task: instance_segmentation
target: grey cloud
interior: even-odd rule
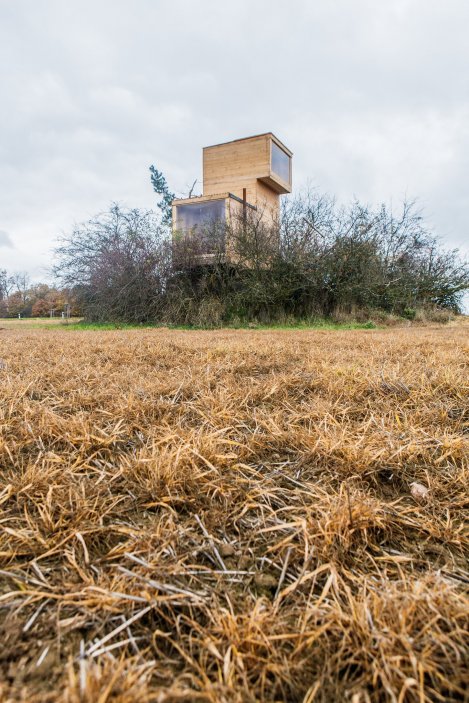
[[[204,145],[272,129],[294,152],[294,187],[298,188],[310,181],[346,201],[355,195],[368,202],[398,200],[404,193],[421,198],[432,223],[448,245],[466,248],[469,219],[465,191],[469,170],[469,71],[469,45],[466,39],[469,5],[465,0],[393,0],[392,4],[363,0],[312,3],[308,0],[239,0],[236,6],[214,0],[164,2],[160,0],[68,0],[18,0],[14,3],[0,2],[0,211],[3,227],[15,233],[15,251],[3,248],[11,268],[50,266],[50,249],[59,233],[116,200],[149,208],[155,203],[147,172],[152,161],[164,170],[174,190],[182,193],[201,173],[201,149]]]
[[[6,231],[0,230],[0,247],[4,247],[13,248],[14,246],[10,236]]]

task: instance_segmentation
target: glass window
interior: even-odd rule
[[[195,227],[207,226],[213,223],[225,221],[225,200],[215,200],[190,204],[176,205],[176,225],[178,230],[190,230]]]
[[[290,158],[273,140],[271,143],[271,167],[274,174],[287,183],[290,183]]]

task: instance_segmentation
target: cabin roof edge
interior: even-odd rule
[[[233,143],[246,141],[262,137],[271,137],[274,142],[291,157],[293,156],[293,152],[272,132],[264,132],[266,133],[261,133],[231,140],[203,147],[203,151]]]

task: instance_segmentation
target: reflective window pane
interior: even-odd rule
[[[195,227],[207,226],[216,222],[225,222],[225,200],[214,200],[211,201],[180,205],[176,205],[176,225],[179,230],[190,230]]]
[[[287,183],[290,183],[290,158],[273,140],[271,143],[271,164],[273,173]]]

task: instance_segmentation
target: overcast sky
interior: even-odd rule
[[[309,183],[346,201],[355,196],[372,204],[382,201],[397,203],[403,196],[418,197],[432,225],[448,245],[469,252],[469,4],[468,0],[197,0],[0,0],[0,268],[29,271],[35,279],[44,279],[55,237],[114,202],[151,209],[155,204],[147,167],[153,162],[163,170],[173,191],[185,194],[195,178],[201,179],[201,150],[203,146],[271,130],[294,152],[293,179],[295,191]]]

